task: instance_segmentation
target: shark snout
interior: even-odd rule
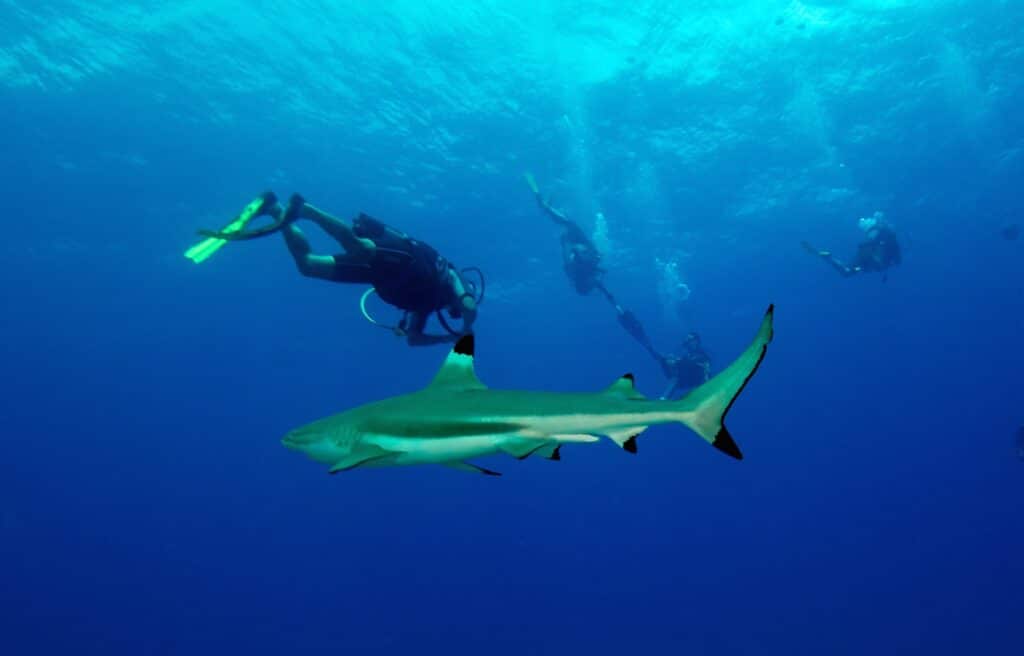
[[[282,438],[281,442],[286,448],[298,450],[302,448],[303,442],[300,431],[291,431]]]

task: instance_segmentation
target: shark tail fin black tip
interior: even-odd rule
[[[727,429],[723,426],[716,435],[712,443],[715,448],[732,457],[738,460],[742,460],[743,456],[738,446]]]
[[[753,340],[739,357],[724,370],[676,403],[683,417],[679,420],[720,451],[738,460],[744,457],[725,425],[725,420],[734,402],[758,369],[774,336],[773,325],[774,305],[770,305]]]

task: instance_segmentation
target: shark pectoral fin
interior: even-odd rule
[[[336,462],[329,470],[330,475],[345,471],[394,455],[396,453],[373,445],[365,445]]]
[[[490,476],[501,476],[501,473],[481,467],[465,462],[448,462],[443,464],[454,469],[467,472],[482,474]]]
[[[626,451],[632,453],[637,453],[636,437],[649,427],[646,426],[634,426],[608,433],[607,436],[615,442]]]
[[[646,398],[643,394],[636,390],[635,385],[635,379],[632,373],[627,373],[615,381],[612,385],[605,389],[604,394],[626,399],[641,400]]]

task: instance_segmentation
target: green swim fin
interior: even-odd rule
[[[537,184],[531,172],[524,173],[524,178],[526,182],[534,194],[539,194],[539,189]]]
[[[276,198],[272,192],[266,192],[248,204],[236,218],[223,229],[221,233],[231,233],[243,231],[249,222],[258,215],[263,208],[276,202]],[[189,248],[185,253],[185,257],[197,264],[204,262],[229,241],[218,237],[209,237]]]

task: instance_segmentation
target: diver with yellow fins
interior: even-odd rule
[[[365,283],[373,286],[360,300],[364,316],[373,323],[380,325],[365,309],[366,299],[372,291],[386,302],[404,311],[403,319],[395,326],[387,326],[413,346],[453,343],[462,335],[471,333],[484,292],[483,276],[477,268],[459,270],[432,247],[362,212],[349,224],[307,203],[299,194],[293,194],[286,207],[280,204],[273,192],[268,191],[251,201],[236,218],[220,231],[199,230],[207,238],[186,251],[185,256],[197,264],[206,260],[228,242],[254,239],[280,232],[299,271],[304,276],[342,283]],[[341,245],[344,252],[332,255],[313,253],[308,240],[296,223],[300,219],[311,221]],[[447,334],[428,334],[424,332],[427,320],[435,313]],[[272,218],[269,224],[250,229],[250,223],[263,216]],[[460,329],[453,329],[444,313],[453,319],[462,319]],[[467,273],[477,273],[478,281],[467,281]]]

